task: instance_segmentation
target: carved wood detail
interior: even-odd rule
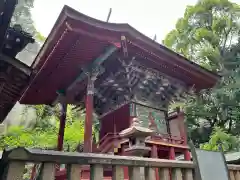
[[[105,68],[107,74],[101,78],[96,80],[96,85],[94,91],[94,108],[97,114],[102,116],[107,113],[112,111],[125,104],[132,101],[141,102],[153,108],[166,109],[171,102],[180,100],[186,96],[187,88],[186,90],[187,85],[182,82],[176,80],[161,73],[157,70],[147,67],[139,61],[140,56],[130,56],[125,57],[117,56],[113,59],[107,60],[105,64],[101,65]],[[109,61],[114,61],[115,66],[113,67],[108,66]]]

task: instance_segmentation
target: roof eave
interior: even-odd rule
[[[31,66],[33,69],[36,68],[36,67],[44,55],[47,49],[48,49],[51,42],[54,42],[56,34],[58,33],[58,31],[62,26],[67,18],[66,10],[65,9],[66,8],[64,5],[64,8],[61,12],[52,28],[52,29],[49,34],[43,45],[37,55]]]
[[[63,10],[65,15],[70,18],[79,21],[81,21],[92,26],[93,26],[111,31],[123,32],[131,36],[131,38],[136,39],[141,41],[147,45],[159,51],[160,51],[171,58],[173,58],[181,63],[182,63],[190,67],[194,70],[199,72],[211,79],[216,83],[213,84],[215,84],[220,80],[221,76],[208,70],[193,62],[179,54],[158,43],[150,38],[146,36],[128,24],[124,23],[119,24],[115,23],[111,23],[95,19],[79,12],[70,7],[65,5]]]
[[[120,24],[104,22],[85,15],[77,11],[70,7],[65,5],[50,33],[43,46],[39,52],[31,67],[34,69],[38,64],[44,55],[47,49],[50,48],[50,44],[55,42],[54,41],[59,29],[64,25],[67,29],[67,19],[72,19],[74,20],[83,22],[91,26],[107,30],[108,31],[113,31],[125,33],[131,38],[141,42],[142,43],[149,47],[154,49],[155,50],[160,52],[169,57],[169,59],[173,59],[177,62],[181,63],[181,64],[186,66],[189,68],[199,76],[202,76],[210,81],[211,86],[213,86],[219,81],[220,77],[220,76],[210,71],[209,71],[193,62],[178,54],[169,49],[162,45],[156,42],[151,39],[127,24]]]

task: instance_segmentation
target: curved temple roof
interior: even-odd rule
[[[198,90],[209,88],[215,85],[219,78],[219,76],[205,69],[168,49],[142,34],[129,25],[127,24],[118,24],[103,22],[92,18],[80,13],[65,5],[50,34],[32,66],[35,72],[32,76],[32,81],[19,102],[29,104],[52,104],[57,97],[57,91],[62,89],[66,90],[79,75],[83,67],[84,67],[102,54],[103,54],[107,47],[112,46],[116,46],[120,51],[121,37],[123,34],[126,38],[128,51],[142,55],[146,60],[146,64],[166,74],[167,75],[184,82],[190,87],[193,86]],[[86,87],[86,84],[80,85]]]

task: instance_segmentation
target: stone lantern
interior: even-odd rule
[[[126,152],[134,156],[143,156],[147,154],[151,151],[151,148],[146,146],[145,141],[146,138],[154,133],[155,132],[149,129],[150,128],[141,127],[138,121],[138,118],[136,117],[134,118],[133,118],[131,127],[128,128],[120,132],[120,136],[123,138],[128,138],[129,140],[129,147],[125,149],[125,153]]]

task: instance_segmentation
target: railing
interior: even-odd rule
[[[147,180],[169,180],[171,176],[171,180],[194,180],[194,166],[192,162],[184,161],[177,161],[158,159],[118,156],[102,154],[79,153],[75,152],[72,153],[68,152],[62,152],[47,150],[26,149],[22,148],[18,148],[3,153],[2,163],[6,165],[3,167],[8,167],[4,174],[1,174],[2,178],[0,179],[13,180],[22,180],[26,162],[43,163],[43,169],[41,173],[41,179],[48,180],[55,180],[55,164],[68,164],[69,170],[65,172],[69,173],[67,176],[69,180],[79,180],[81,175],[81,167],[84,165],[90,165],[90,173],[88,179],[95,180],[111,179],[114,180],[124,180],[125,169],[128,168],[129,179],[134,180],[144,179]],[[240,180],[240,166],[236,165],[227,165],[230,172],[231,180]],[[112,168],[112,173],[111,177],[104,177],[103,173],[105,168],[111,166]],[[141,171],[144,167],[145,171]]]
[[[160,142],[166,142],[171,144],[184,145],[184,141],[183,138],[175,136],[171,136],[167,134],[158,134],[153,136],[147,139],[149,140],[153,140],[157,142],[159,141]]]
[[[119,135],[115,133],[108,133],[102,138],[101,138],[97,145],[97,147],[101,148],[100,149],[106,145],[108,143],[114,139],[120,138],[119,137]]]
[[[97,146],[98,152],[102,153],[106,153],[110,150],[111,151],[113,151],[113,147],[120,139],[121,141],[121,137],[117,134],[119,133],[107,133],[97,144]]]
[[[108,133],[106,134],[102,137],[98,143],[99,146],[101,146],[104,142],[110,138],[111,138],[116,135],[118,134],[112,133]]]

